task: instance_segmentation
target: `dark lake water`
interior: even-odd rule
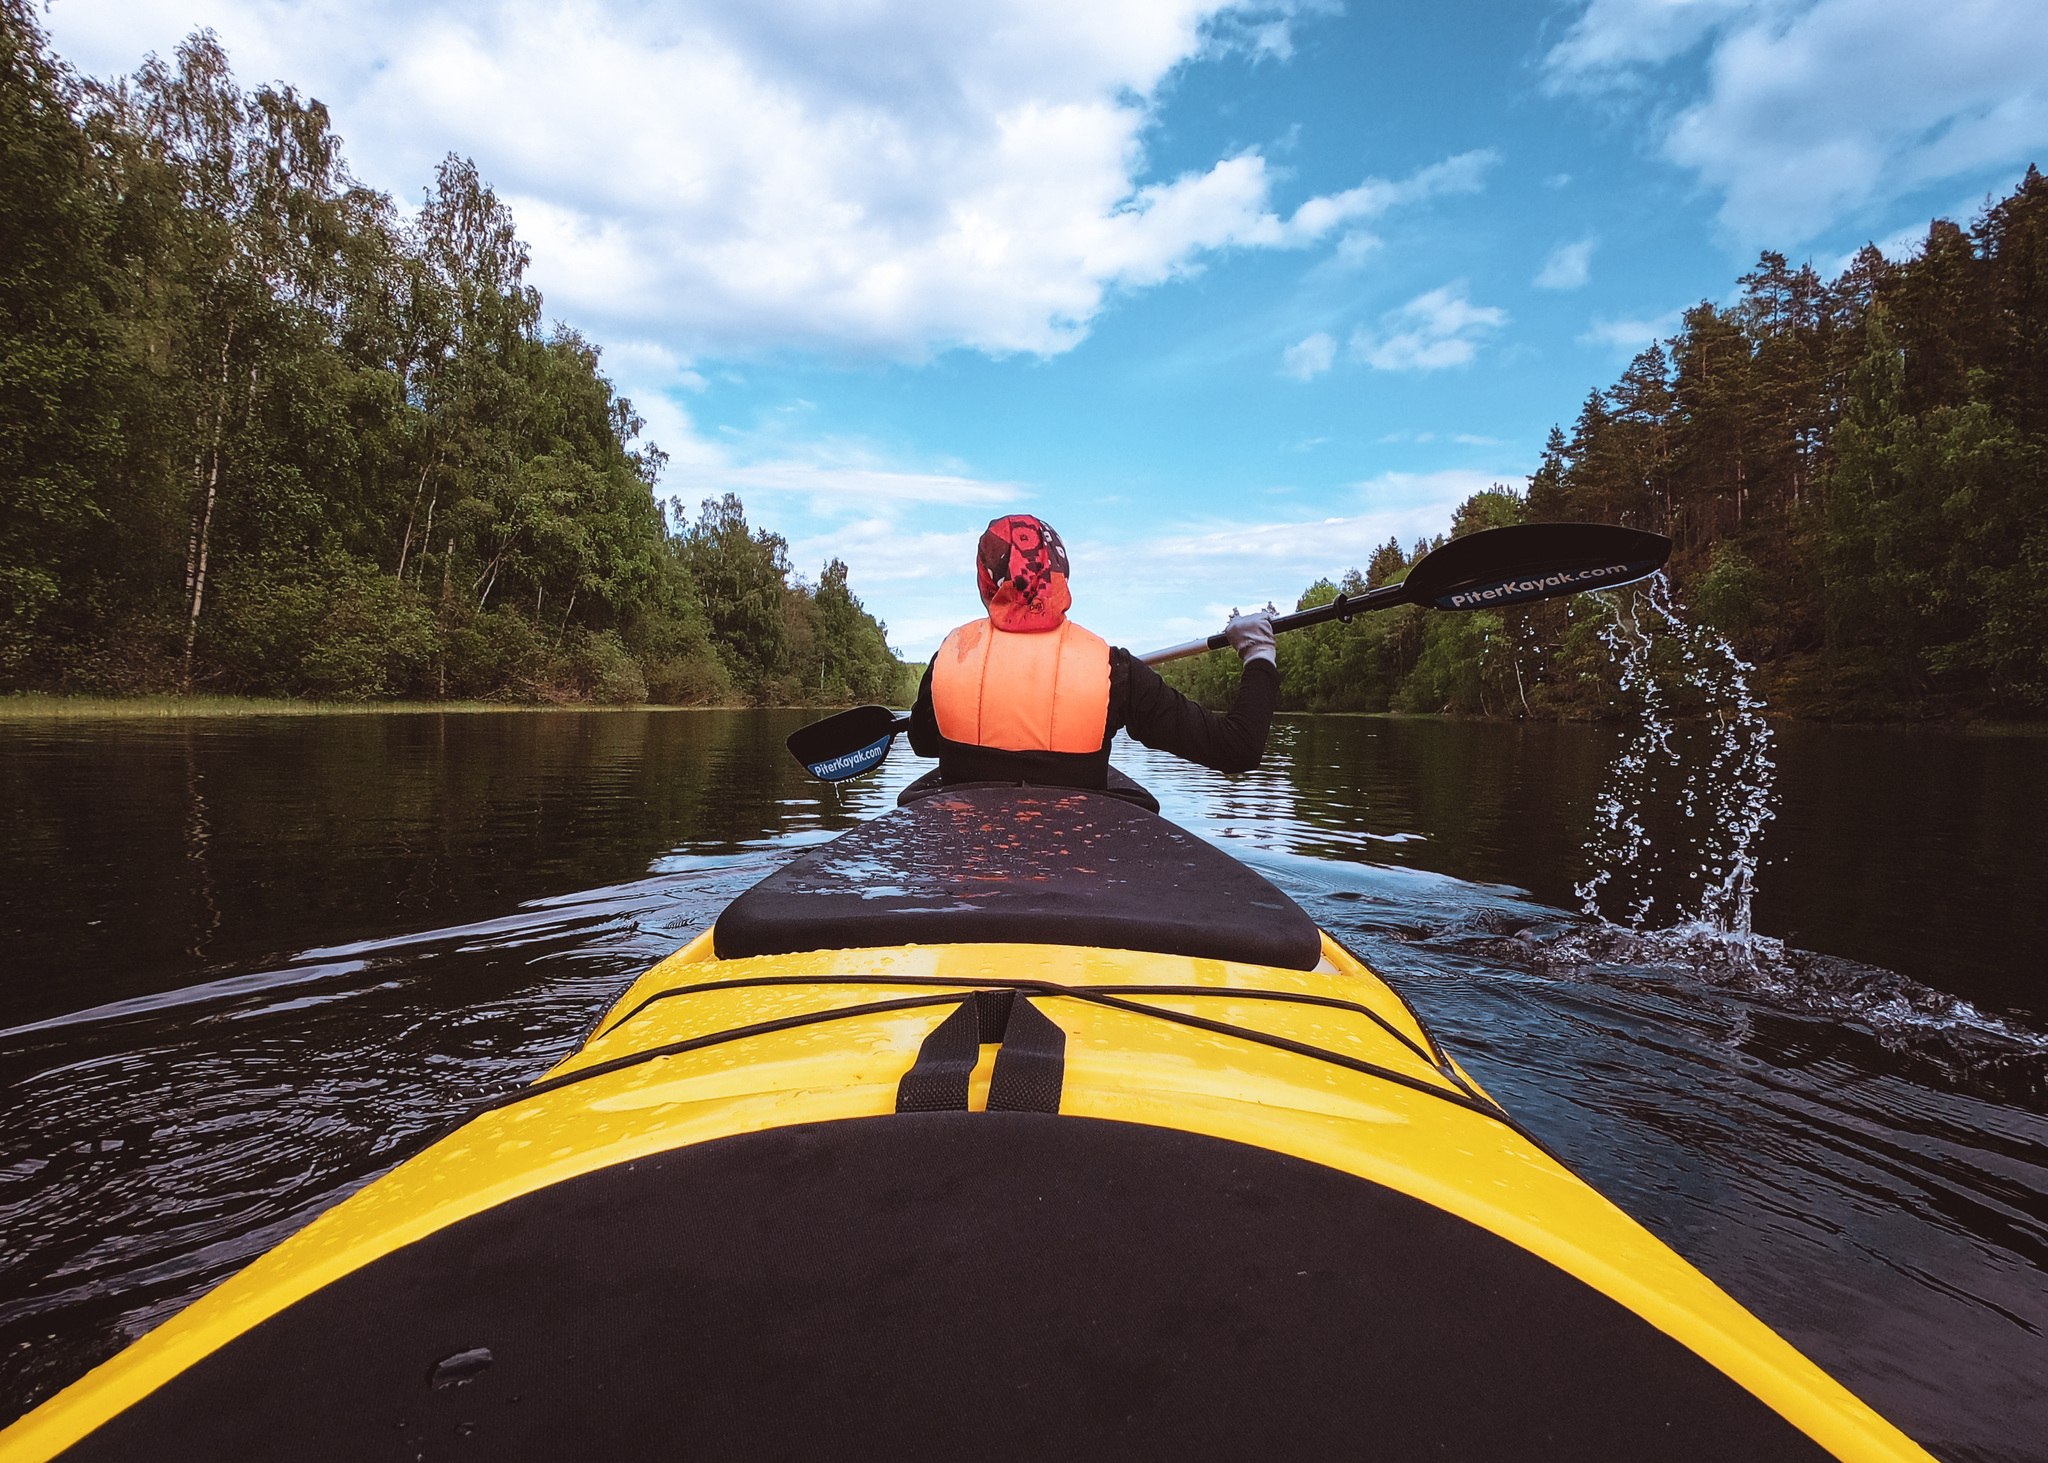
[[[802,713],[630,712],[0,722],[0,929],[11,943],[0,984],[0,1419],[32,1405],[415,1149],[470,1100],[529,1079],[568,1051],[614,994],[792,852],[879,813],[923,766],[901,749],[880,775],[834,790],[807,780],[779,747]],[[1126,745],[1116,760],[1160,795],[1168,815],[1261,869],[1408,994],[1460,1061],[1588,1178],[1942,1458],[2020,1460],[2048,1455],[2048,739],[1780,726],[1778,814],[1765,833],[1756,928],[1831,959],[1776,959],[1757,972],[1700,965],[1654,941],[1603,945],[1576,911],[1591,811],[1620,734],[1610,729],[1330,717],[1281,719],[1262,770],[1226,778]],[[1652,833],[1678,838],[1677,810],[1650,807]]]

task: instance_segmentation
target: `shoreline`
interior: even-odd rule
[[[851,705],[725,703],[687,706],[656,703],[518,703],[475,701],[326,701],[210,695],[153,694],[129,697],[35,693],[0,694],[0,721],[115,719],[119,720],[270,716],[336,716],[382,714],[495,714],[747,711],[808,711],[826,715]],[[2048,737],[2048,723],[1992,720],[1853,720],[1767,712],[1767,719],[1775,723],[1866,728],[1874,730],[1925,730],[1956,734],[2009,737]],[[1275,718],[1328,717],[1457,721],[1506,725],[1553,724],[1553,719],[1464,717],[1425,712],[1289,711],[1276,711]],[[1559,725],[1599,725],[1595,719],[1556,720]]]
[[[813,710],[827,714],[845,706],[759,706],[741,703],[684,706],[658,703],[541,703],[470,701],[330,701],[209,695],[152,694],[129,697],[35,693],[0,694],[0,721],[91,719],[115,719],[403,714],[678,712],[764,710]]]

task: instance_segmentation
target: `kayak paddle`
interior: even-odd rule
[[[1333,603],[1273,618],[1276,634],[1403,604],[1420,604],[1447,611],[1494,608],[1618,586],[1649,575],[1665,565],[1673,545],[1667,537],[1611,525],[1548,523],[1489,529],[1452,540],[1414,564],[1403,581],[1354,596],[1339,595]],[[879,766],[910,721],[884,706],[857,707],[797,730],[787,740],[788,749],[813,775],[828,781],[846,780]],[[1142,655],[1143,663],[1154,665],[1226,647],[1227,636],[1220,634]]]
[[[1539,523],[1485,530],[1451,540],[1416,563],[1400,583],[1383,586],[1358,596],[1339,595],[1333,603],[1273,618],[1273,629],[1277,634],[1404,604],[1421,604],[1445,611],[1494,608],[1614,587],[1645,577],[1665,565],[1672,548],[1669,538],[1648,532],[1601,524]],[[1222,633],[1139,656],[1145,664],[1156,665],[1226,647],[1228,638]]]
[[[910,727],[910,719],[879,705],[864,705],[800,728],[785,740],[789,751],[815,776],[828,781],[838,781],[857,776],[880,764],[891,748],[895,734]]]

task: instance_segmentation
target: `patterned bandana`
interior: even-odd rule
[[[1052,631],[1060,626],[1071,603],[1067,580],[1069,565],[1064,546],[1056,533],[1036,517],[1018,514],[992,519],[979,542],[977,553],[978,589],[997,629],[1017,633]]]

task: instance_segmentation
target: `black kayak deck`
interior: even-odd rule
[[[694,1144],[564,1181],[455,1222],[336,1280],[212,1352],[63,1453],[64,1463],[413,1460],[1001,1460],[1459,1460],[1463,1463],[1824,1463],[1824,1451],[1737,1384],[1631,1311],[1522,1248],[1407,1195],[1295,1157],[1172,1129],[1032,1113],[909,1113],[781,1128]]]
[[[1268,880],[1205,841],[1152,813],[1106,794],[1067,789],[979,785],[949,789],[884,815],[800,856],[732,901],[717,921],[713,945],[720,959],[907,944],[1028,943],[1088,946],[1234,961],[1307,970],[1321,960],[1320,934],[1311,917]]]

